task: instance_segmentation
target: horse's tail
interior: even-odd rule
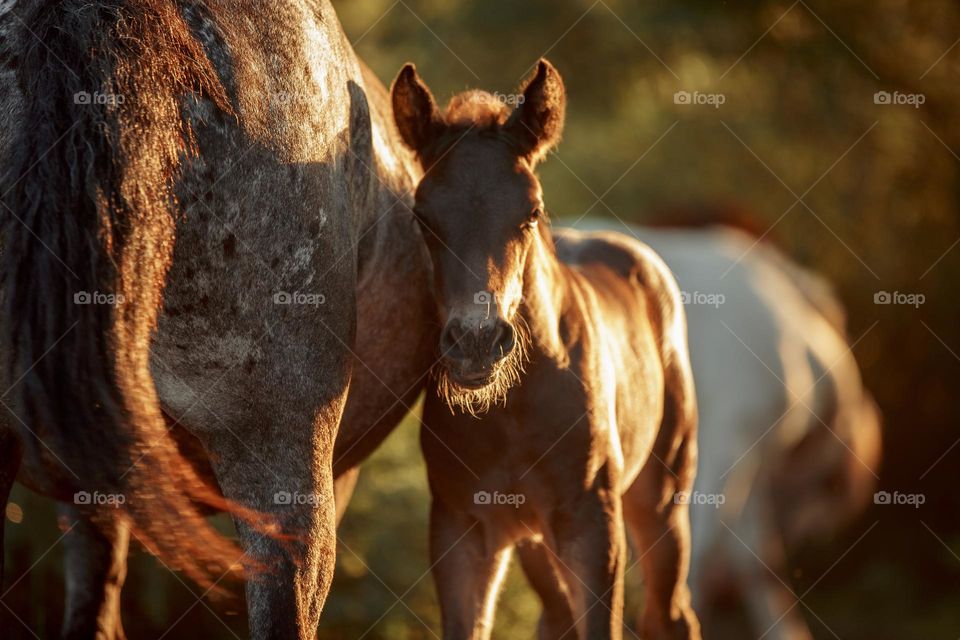
[[[117,505],[131,519],[136,536],[153,552],[204,584],[238,566],[241,553],[200,515],[197,503],[233,509],[195,474],[168,433],[149,366],[150,342],[156,326],[174,241],[172,183],[183,155],[193,152],[193,138],[183,113],[183,101],[200,93],[228,111],[226,94],[201,45],[193,38],[175,3],[163,0],[41,0],[24,19],[25,32],[16,70],[24,104],[3,188],[5,313],[12,356],[10,365],[23,440],[57,489],[71,488],[77,503]]]

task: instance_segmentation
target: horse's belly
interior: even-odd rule
[[[350,390],[334,453],[334,470],[337,475],[360,462],[373,452],[407,413],[423,389],[438,345],[438,323],[433,320],[435,312],[426,284],[429,280],[427,259],[419,233],[408,216],[399,212],[378,225],[361,248],[361,257],[367,259],[358,289],[358,309],[356,353]]]

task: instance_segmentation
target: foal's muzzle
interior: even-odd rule
[[[489,382],[498,364],[509,356],[516,347],[516,332],[510,324],[497,318],[468,324],[459,319],[451,319],[445,326],[440,339],[440,348],[444,363],[455,382],[467,387],[480,387]]]

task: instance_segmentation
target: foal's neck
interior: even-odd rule
[[[524,279],[524,303],[522,309],[522,315],[530,334],[531,349],[557,359],[566,360],[565,351],[561,334],[561,322],[569,301],[570,287],[569,269],[558,259],[549,226],[544,224],[539,230],[539,234],[532,246],[528,257]]]

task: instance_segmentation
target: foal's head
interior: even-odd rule
[[[486,410],[492,402],[500,401],[519,375],[523,361],[524,333],[519,310],[532,257],[539,242],[549,242],[549,230],[539,228],[545,218],[541,187],[534,173],[535,166],[558,141],[563,127],[565,96],[561,76],[551,64],[541,59],[533,76],[527,80],[511,111],[501,99],[482,91],[470,91],[454,97],[443,114],[411,63],[403,68],[392,86],[394,117],[405,143],[416,152],[426,172],[416,192],[415,214],[423,228],[434,266],[434,291],[444,326],[440,340],[442,360],[439,376],[441,390],[451,404],[473,412]]]

